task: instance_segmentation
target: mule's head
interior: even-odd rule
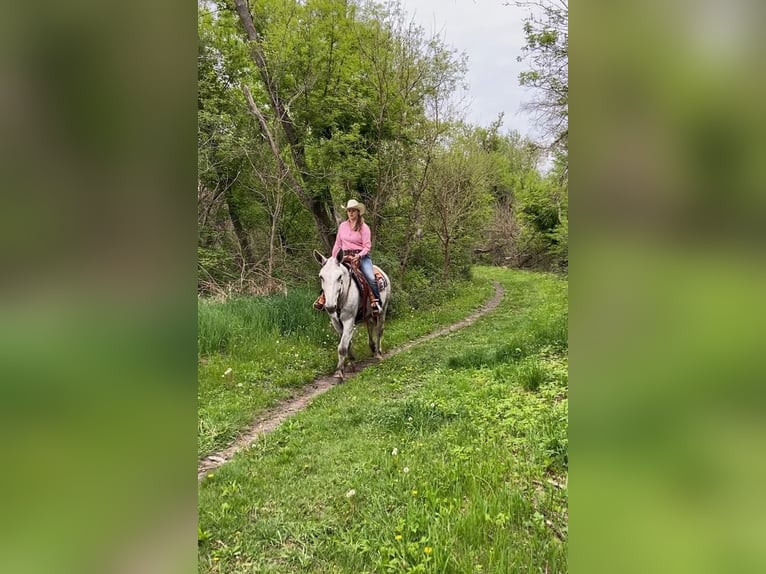
[[[321,284],[325,297],[325,303],[324,307],[327,312],[331,314],[335,312],[339,301],[340,296],[350,278],[348,272],[341,263],[343,259],[343,250],[339,251],[336,257],[326,258],[315,249],[314,254],[315,259],[320,263],[321,267],[319,274]]]

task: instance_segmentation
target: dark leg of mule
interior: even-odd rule
[[[350,345],[353,334],[354,326],[354,322],[353,317],[342,324],[343,330],[340,342],[338,348],[338,362],[334,376],[337,378],[343,378],[345,362],[350,350]]]
[[[368,342],[371,352],[376,356],[376,349],[377,349],[374,337],[373,336],[375,320],[369,317],[367,321],[368,338]]]
[[[356,363],[357,359],[353,352],[351,343],[350,342],[347,354],[348,365],[347,365],[346,369],[351,372],[355,372],[356,368]]]
[[[383,326],[383,317],[369,318],[367,322],[368,330],[368,342],[373,355],[378,359],[383,359],[382,354],[381,341]]]
[[[383,358],[383,345],[380,343],[383,339],[383,330],[386,324],[384,320],[384,316],[381,316],[378,320],[378,354],[381,359]]]
[[[342,337],[343,333],[343,326],[341,322],[333,315],[330,316],[331,320],[331,323],[334,328],[336,331],[339,337]]]
[[[376,321],[376,344],[377,350],[376,357],[382,360],[382,349],[381,342],[384,325],[383,317],[378,317]]]
[[[338,361],[334,375],[335,378],[343,379],[344,373],[344,368],[346,359],[347,349],[343,344],[342,340],[338,347]]]
[[[338,345],[338,363],[335,367],[335,375],[334,375],[336,379],[343,379],[343,368],[346,364],[346,349],[344,349],[342,345]]]
[[[382,312],[379,317],[376,318],[376,337],[377,357],[382,359],[382,343],[381,343],[385,325],[385,320],[387,309],[387,303],[383,308]]]

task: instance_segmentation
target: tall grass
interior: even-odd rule
[[[265,297],[237,297],[221,303],[201,299],[198,306],[198,353],[204,357],[217,353],[226,354],[235,352],[239,346],[261,340],[267,340],[287,336],[296,336],[318,340],[326,335],[327,320],[325,316],[314,311],[311,305],[316,296],[316,291],[309,288],[298,288],[283,294],[278,294]]]

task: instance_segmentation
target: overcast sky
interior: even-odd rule
[[[518,85],[518,74],[526,68],[525,63],[516,62],[524,42],[522,20],[529,12],[514,6],[503,6],[505,0],[401,0],[405,9],[419,25],[423,26],[427,33],[436,33],[442,36],[446,44],[466,54],[468,58],[467,80],[469,84],[467,120],[472,123],[486,126],[496,118],[499,112],[505,112],[502,131],[517,130],[523,135],[535,135],[529,114],[520,111],[521,103],[530,99],[533,94]]]

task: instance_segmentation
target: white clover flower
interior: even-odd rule
[[[410,421],[410,423],[413,419],[413,418],[411,415],[409,418],[408,416],[408,421]]]
[[[356,492],[355,489],[351,489],[346,493],[346,497],[350,499],[355,496]]]
[[[408,467],[404,467],[403,470],[404,473],[409,473],[409,469]]]
[[[392,456],[397,456],[398,454],[398,449],[396,448],[394,448],[391,453]]]

